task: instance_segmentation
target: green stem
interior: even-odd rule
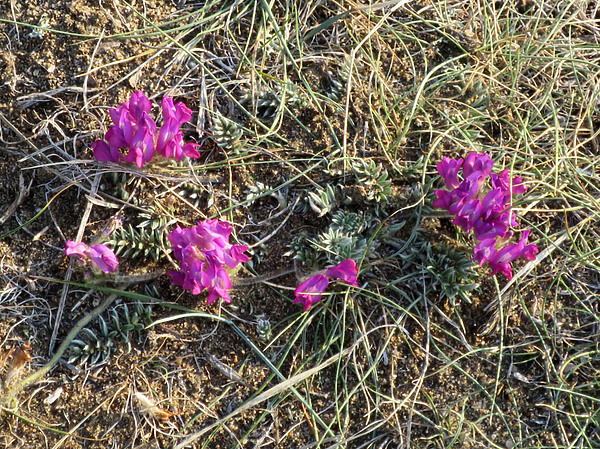
[[[65,339],[59,347],[53,357],[40,369],[19,382],[8,391],[5,397],[0,398],[0,403],[5,403],[10,399],[15,397],[18,392],[28,385],[36,381],[48,373],[59,361],[69,346],[72,341],[76,336],[89,322],[107,309],[117,297],[117,293],[112,293],[95,309],[80,320],[67,335]]]

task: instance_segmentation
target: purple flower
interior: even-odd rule
[[[465,159],[462,166],[463,170],[463,177],[466,179],[474,173],[480,173],[483,178],[485,178],[491,173],[494,163],[494,162],[487,153],[482,154],[474,153],[470,153]]]
[[[433,201],[433,206],[446,209],[453,215],[460,215],[462,210],[469,201],[476,199],[480,192],[484,180],[480,172],[476,172],[466,179],[461,182],[456,188],[451,191],[443,190],[436,190],[435,193],[438,199]],[[472,208],[475,207],[473,203],[468,207]]]
[[[183,288],[184,284],[186,280],[186,274],[187,270],[183,268],[183,265],[181,271],[177,270],[177,271],[173,270],[169,271],[166,272],[167,275],[171,276],[171,283],[174,285],[180,286]]]
[[[331,280],[336,279],[347,284],[358,287],[357,280],[358,268],[356,262],[351,259],[346,259],[335,266],[327,269],[324,274],[318,274],[310,277],[304,281],[296,288],[294,304],[301,303],[304,307],[305,312],[315,303],[319,301],[322,297]]]
[[[164,157],[172,157],[179,161],[185,156],[197,159],[200,155],[197,149],[200,145],[193,143],[183,143],[183,138],[180,126],[191,119],[191,111],[182,101],[174,105],[171,97],[163,97],[162,106],[164,123],[158,135],[156,123],[149,115],[152,107],[150,100],[140,91],[133,93],[129,101],[122,103],[119,107],[110,109],[110,115],[114,124],[105,135],[105,140],[98,140],[92,144],[95,158],[100,161],[123,162],[134,163],[140,168],[153,158],[155,150]]]
[[[116,271],[118,268],[119,263],[116,256],[112,250],[103,244],[93,244],[89,247],[83,242],[77,243],[68,239],[65,245],[64,253],[68,256],[75,257],[80,265],[88,264],[95,270],[99,270],[107,274]]]
[[[527,189],[523,184],[523,179],[517,176],[512,179],[512,185],[509,176],[509,172],[507,168],[501,172],[500,176],[494,173],[490,173],[490,184],[493,186],[491,187],[500,189],[504,197],[504,202],[510,202],[513,195],[521,194],[527,191]]]
[[[521,238],[517,243],[504,246],[501,250],[497,250],[493,245],[497,242],[489,240],[480,243],[477,247],[474,259],[480,261],[480,266],[486,261],[492,270],[492,275],[496,274],[499,272],[505,275],[508,280],[512,279],[513,275],[511,262],[519,258],[524,258],[528,260],[534,260],[536,255],[539,251],[535,244],[528,244],[528,237],[531,231],[524,230]]]
[[[357,280],[357,274],[358,270],[357,265],[355,261],[351,259],[346,259],[341,262],[337,265],[326,270],[325,274],[329,279],[336,278],[345,283],[354,286],[358,287]]]
[[[104,162],[108,161],[112,162],[119,163],[123,160],[123,156],[119,150],[119,147],[112,147],[106,142],[102,140],[98,140],[92,143],[93,153],[96,160]]]
[[[156,124],[149,114],[151,107],[150,101],[141,91],[132,94],[130,101],[122,103],[118,108],[109,110],[114,124],[109,129],[105,136],[106,141],[100,140],[93,143],[94,157],[98,160],[120,163],[124,159],[128,162],[135,162],[137,166],[141,168],[144,162],[151,160],[154,152],[154,137],[156,133]],[[127,157],[122,156],[121,149],[129,149]]]
[[[506,244],[511,238],[514,232],[509,229],[519,226],[515,216],[511,209],[512,196],[527,191],[520,176],[510,180],[507,168],[499,175],[492,173],[494,162],[488,154],[471,153],[464,159],[455,160],[445,157],[437,166],[438,171],[449,190],[436,190],[433,206],[446,209],[454,216],[453,224],[462,227],[468,232],[473,231],[479,243],[475,246],[473,259],[482,266],[486,262],[492,270],[492,274],[503,273],[508,279],[512,278],[511,262],[518,258],[533,259],[539,250],[535,244],[528,245],[527,241],[530,231],[524,231],[521,240],[515,244]],[[485,188],[487,180],[490,188]]]
[[[437,170],[441,177],[445,180],[447,188],[451,189],[455,189],[459,185],[458,174],[459,169],[461,169],[463,163],[463,159],[461,158],[457,160],[446,157],[441,161],[437,164]]]
[[[479,241],[483,241],[487,239],[499,237],[504,237],[508,231],[507,230],[507,225],[502,221],[484,221],[481,220],[474,222],[473,229],[476,237]]]
[[[170,121],[175,121],[179,125],[180,125],[191,120],[192,112],[183,102],[179,102],[176,104],[174,104],[173,99],[169,97],[164,97],[162,101],[163,118],[165,122]]]
[[[488,220],[498,216],[506,209],[507,201],[501,189],[499,188],[495,188],[486,194],[481,202],[481,206],[482,210],[481,217],[484,220]]]
[[[478,199],[473,199],[465,202],[462,205],[456,212],[456,217],[452,223],[462,227],[468,232],[473,228],[474,224],[479,218],[483,210],[481,201]]]
[[[192,243],[195,235],[194,230],[177,226],[168,236],[175,258],[180,261],[193,259],[195,260],[199,259],[195,255],[199,253]]]
[[[199,294],[208,286],[205,282],[205,274],[206,262],[199,260],[195,260],[188,265],[186,262],[182,263],[182,274],[184,274],[184,278],[182,284],[175,284],[182,286],[184,290],[189,290],[194,296]]]
[[[215,302],[218,297],[222,298],[226,303],[230,303],[231,301],[228,291],[233,286],[229,276],[228,272],[224,269],[210,263],[205,274],[204,283],[208,291],[208,295],[207,304],[210,305]]]
[[[204,253],[208,260],[215,260],[222,264],[226,265],[230,268],[235,268],[238,264],[250,261],[248,256],[243,253],[249,248],[244,245],[232,245],[228,242],[233,229],[229,223],[217,220],[212,220],[208,219],[203,222],[199,222],[196,228],[199,235],[204,246]]]
[[[178,102],[175,106],[172,98],[164,97],[162,102],[162,106],[164,123],[160,130],[157,140],[157,152],[167,158],[172,157],[179,161],[185,156],[192,158],[197,158],[201,155],[196,149],[200,145],[192,143],[183,144],[183,138],[180,128],[183,123],[190,121],[191,117],[191,110],[182,102]]]
[[[208,305],[212,304],[219,296],[226,302],[230,302],[228,291],[232,286],[230,271],[235,270],[239,264],[250,260],[244,252],[249,248],[244,245],[232,245],[229,241],[233,228],[228,222],[208,219],[191,228],[182,228],[178,226],[169,234],[168,238],[171,243],[175,258],[180,262],[180,270],[168,272],[174,285],[178,285],[196,295],[208,289]]]
[[[144,163],[149,162],[152,158],[154,154],[154,136],[147,127],[140,127],[131,141],[128,145],[130,149],[125,159],[126,162],[135,163],[138,168],[142,168]]]
[[[325,275],[319,274],[318,275],[312,276],[307,279],[298,286],[295,291],[295,300],[292,302],[295,304],[299,303],[303,304],[303,310],[305,311],[309,310],[311,306],[322,298],[324,292],[328,286],[330,281]]]
[[[146,115],[150,112],[152,106],[150,100],[145,96],[143,92],[139,91],[133,93],[130,99],[130,102],[124,104],[127,105],[128,103],[128,109],[133,118],[139,121]]]
[[[117,270],[119,263],[116,256],[112,250],[106,246],[102,244],[92,244],[90,247],[89,253],[91,260],[91,266],[99,269],[105,273],[110,273]]]
[[[478,262],[480,267],[486,262],[494,257],[495,257],[496,251],[495,247],[496,243],[496,238],[489,238],[484,240],[483,240],[475,247],[473,260]]]
[[[79,259],[79,262],[83,262],[87,259],[88,255],[89,248],[85,243],[81,242],[76,242],[69,240],[66,242],[64,251],[67,256],[71,256]]]
[[[108,144],[102,144],[100,140],[93,144],[95,158],[99,160],[107,160],[119,163],[124,158],[119,149],[129,149],[125,162],[135,162],[139,169],[154,156],[154,139],[156,132],[156,124],[149,114],[151,107],[150,100],[139,90],[132,95],[130,101],[122,103],[118,108],[109,110],[114,124],[105,135]]]
[[[453,202],[457,199],[455,195],[451,192],[446,190],[435,190],[435,194],[438,198],[432,202],[433,207],[438,208],[448,209]]]

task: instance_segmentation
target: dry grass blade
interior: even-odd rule
[[[18,208],[28,194],[30,185],[26,188],[23,175],[19,172],[19,182],[18,191],[16,196],[14,200],[9,206],[2,216],[0,216],[0,225],[7,221],[14,213]]]
[[[307,370],[284,381],[251,399],[223,418],[218,420],[200,431],[193,434],[185,438],[185,440],[176,445],[173,449],[182,449],[215,428],[226,423],[232,418],[247,410],[249,410],[267,400],[287,390],[297,384],[315,375],[328,366],[333,364],[351,352],[352,348],[347,348],[339,354],[331,357],[317,366]]]
[[[139,404],[141,412],[150,416],[160,421],[164,422],[168,422],[173,416],[177,416],[179,413],[171,412],[160,407],[153,401],[141,392],[136,392],[135,397]]]
[[[486,311],[490,309],[495,308],[491,318],[490,318],[481,332],[482,335],[490,334],[498,326],[499,314],[497,307],[502,307],[507,301],[509,292],[518,281],[532,271],[538,265],[555,251],[568,238],[572,238],[571,232],[576,230],[576,228],[584,226],[591,218],[579,223],[575,228],[568,231],[564,231],[561,236],[552,242],[548,241],[551,245],[538,254],[535,260],[527,262],[502,289],[497,297],[492,300],[485,308]]]

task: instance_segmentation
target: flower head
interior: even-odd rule
[[[319,301],[322,297],[331,280],[336,279],[344,283],[354,286],[358,286],[357,279],[358,268],[356,262],[351,259],[346,259],[335,266],[327,269],[324,274],[313,275],[304,281],[296,288],[294,304],[302,303],[306,312],[315,303]]]
[[[116,256],[112,250],[106,246],[102,244],[94,244],[90,246],[89,255],[91,259],[91,265],[107,274],[117,270],[119,263]]]
[[[241,264],[250,260],[244,252],[249,248],[244,245],[233,245],[228,241],[233,230],[232,225],[224,221],[208,219],[200,222],[192,228],[182,228],[178,226],[169,234],[168,238],[171,243],[175,258],[180,262],[180,270],[168,272],[172,279],[172,283],[179,286],[195,295],[207,289],[208,293],[208,305],[212,304],[219,296],[226,302],[230,302],[228,291],[233,286],[229,274]]]
[[[89,247],[85,243],[68,240],[65,245],[65,249],[63,250],[67,256],[76,258],[78,264],[91,266],[96,271],[101,271],[108,274],[117,270],[119,263],[117,257],[111,249],[102,244],[93,244]]]
[[[164,97],[162,102],[163,118],[164,122],[158,134],[156,122],[149,116],[152,106],[150,101],[143,92],[139,91],[132,94],[130,100],[123,103],[116,108],[110,109],[110,114],[113,124],[105,135],[105,140],[98,140],[92,144],[95,158],[100,161],[123,162],[134,163],[140,168],[153,158],[155,151],[167,158],[173,157],[180,162],[184,155],[193,158],[198,158],[201,154],[196,150],[200,145],[193,143],[184,143],[180,128],[183,123],[190,121],[191,117],[191,111],[183,102],[173,103],[173,99],[169,97]],[[125,157],[121,150],[127,152]]]
[[[515,177],[511,180],[507,169],[503,170],[499,175],[492,173],[494,162],[488,154],[471,153],[464,159],[455,160],[445,157],[437,166],[438,171],[449,190],[436,190],[433,206],[446,209],[455,217],[452,223],[463,228],[468,232],[472,230],[479,243],[475,246],[473,259],[481,265],[487,263],[492,270],[492,274],[502,273],[509,279],[513,278],[511,262],[518,258],[534,259],[538,251],[536,244],[527,244],[529,230],[523,232],[521,240],[515,244],[507,244],[515,232],[509,229],[517,227],[518,223],[511,209],[511,203],[513,195],[526,192],[526,188],[521,177]],[[486,181],[490,182],[486,190]]]
[[[154,156],[154,137],[156,133],[156,124],[149,114],[151,107],[150,100],[139,90],[131,95],[130,100],[121,104],[118,108],[109,111],[114,124],[108,131],[105,136],[107,143],[101,140],[96,141],[92,145],[96,159],[103,161],[110,161],[118,163],[124,159],[120,149],[129,149],[125,158],[125,162],[135,162],[139,169]]]

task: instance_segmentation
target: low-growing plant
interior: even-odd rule
[[[212,137],[219,147],[236,152],[240,151],[242,147],[243,129],[238,123],[219,114],[215,114],[213,118]]]
[[[177,192],[177,194],[188,201],[196,207],[200,207],[201,203],[204,201],[205,208],[208,209],[214,204],[214,192],[211,184],[209,182],[205,185],[200,185],[190,182],[186,182],[181,185]]]
[[[267,318],[259,318],[256,324],[256,330],[259,337],[262,341],[269,341],[272,336],[272,326],[270,320]]]
[[[328,85],[325,90],[325,95],[334,101],[339,102],[346,98],[348,82],[350,75],[351,65],[350,60],[347,56],[342,62],[336,70],[328,71],[327,75]]]
[[[410,275],[420,285],[426,285],[426,293],[439,293],[441,299],[445,297],[452,299],[458,296],[470,303],[468,293],[480,286],[476,281],[480,277],[475,269],[476,266],[466,253],[443,243],[434,244],[419,232],[413,242],[406,247],[406,251],[397,255],[402,270]]]
[[[294,237],[288,246],[289,250],[285,254],[300,262],[305,269],[314,269],[322,265],[324,261],[329,264],[336,264],[345,259],[351,259],[358,260],[372,255],[379,244],[379,240],[372,240],[373,234],[379,223],[369,212],[351,212],[343,210],[339,210],[332,215],[331,224],[322,232],[313,238],[303,234]]]
[[[288,202],[287,196],[288,196],[288,188],[275,189],[259,181],[255,181],[254,185],[250,185],[246,191],[245,189],[246,197],[246,201],[248,206],[254,203],[258,199],[267,196],[269,196],[277,200],[278,204],[278,208],[283,209],[287,206]]]
[[[83,327],[81,338],[73,339],[67,351],[67,361],[72,364],[93,366],[106,361],[117,348],[120,343],[126,343],[128,353],[132,348],[131,340],[134,335],[139,343],[143,337],[145,327],[152,323],[152,306],[137,302],[131,305],[123,304],[115,307],[108,312],[106,320],[101,314],[96,319],[97,328]]]
[[[299,108],[306,105],[306,98],[296,86],[291,84],[286,84],[275,90],[263,89],[253,92],[255,93],[248,92],[241,98],[241,103],[250,106],[252,110],[256,110],[256,117],[262,120],[273,120],[279,111],[285,106],[292,108]]]
[[[344,193],[344,190],[342,186],[333,186],[330,184],[323,188],[319,188],[315,191],[308,191],[307,202],[311,209],[318,214],[319,217],[323,216],[330,213],[341,205],[348,202],[348,200]]]
[[[381,164],[377,164],[372,160],[367,161],[360,159],[353,162],[352,167],[358,182],[365,190],[366,200],[379,204],[384,204],[388,202],[392,194],[392,183],[387,171]]]
[[[169,250],[169,245],[167,239],[166,225],[169,221],[165,219],[158,219],[153,223],[163,223],[156,227],[148,226],[143,227],[139,225],[135,229],[130,223],[116,231],[111,240],[115,248],[115,253],[119,256],[135,258],[136,257],[150,257],[156,261],[163,257]]]

